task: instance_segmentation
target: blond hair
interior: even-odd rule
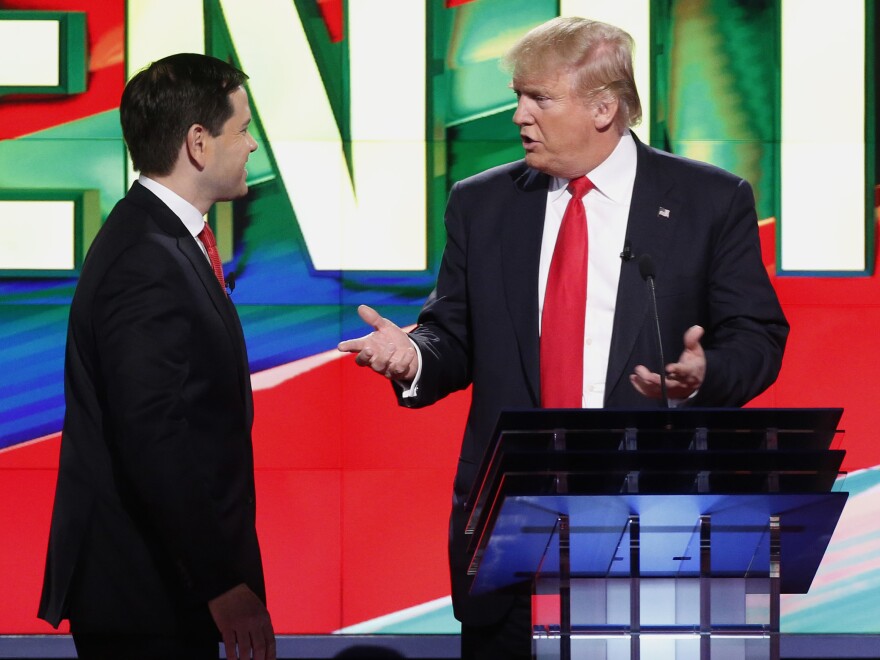
[[[634,80],[632,58],[634,41],[628,33],[610,24],[577,17],[558,17],[534,28],[521,38],[505,56],[505,64],[515,80],[536,80],[556,72],[569,71],[573,74],[573,82],[576,92],[588,102],[599,102],[617,99],[618,113],[615,121],[619,128],[628,128],[639,123],[642,116],[641,104]]]

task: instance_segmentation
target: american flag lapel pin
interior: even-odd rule
[[[663,207],[659,207],[658,212],[658,216],[663,217],[668,219],[670,216],[670,210]]]

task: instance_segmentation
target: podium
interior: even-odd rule
[[[848,496],[835,490],[844,453],[839,447],[841,409],[683,409],[661,410],[535,410],[502,412],[468,502],[471,594],[517,589],[528,583],[540,607],[533,631],[533,656],[539,658],[619,660],[748,660],[779,659],[780,593],[807,593]]]

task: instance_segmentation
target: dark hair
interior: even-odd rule
[[[248,77],[241,71],[220,59],[200,54],[182,53],[169,56],[154,62],[134,76],[125,87],[120,104],[120,116],[123,134],[135,169],[145,174],[168,175],[173,168],[189,128],[194,124],[202,124],[212,136],[220,134],[224,124],[234,112],[228,96],[246,81]]]

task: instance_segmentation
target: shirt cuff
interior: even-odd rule
[[[417,372],[415,376],[408,386],[406,384],[398,382],[396,384],[401,390],[401,397],[405,399],[417,396],[419,383],[422,369],[422,359],[419,347],[412,339],[409,339],[416,352],[418,365]]]
[[[668,404],[669,408],[677,408],[686,402],[694,398],[699,392],[699,388],[693,392],[685,399],[668,399]]]

